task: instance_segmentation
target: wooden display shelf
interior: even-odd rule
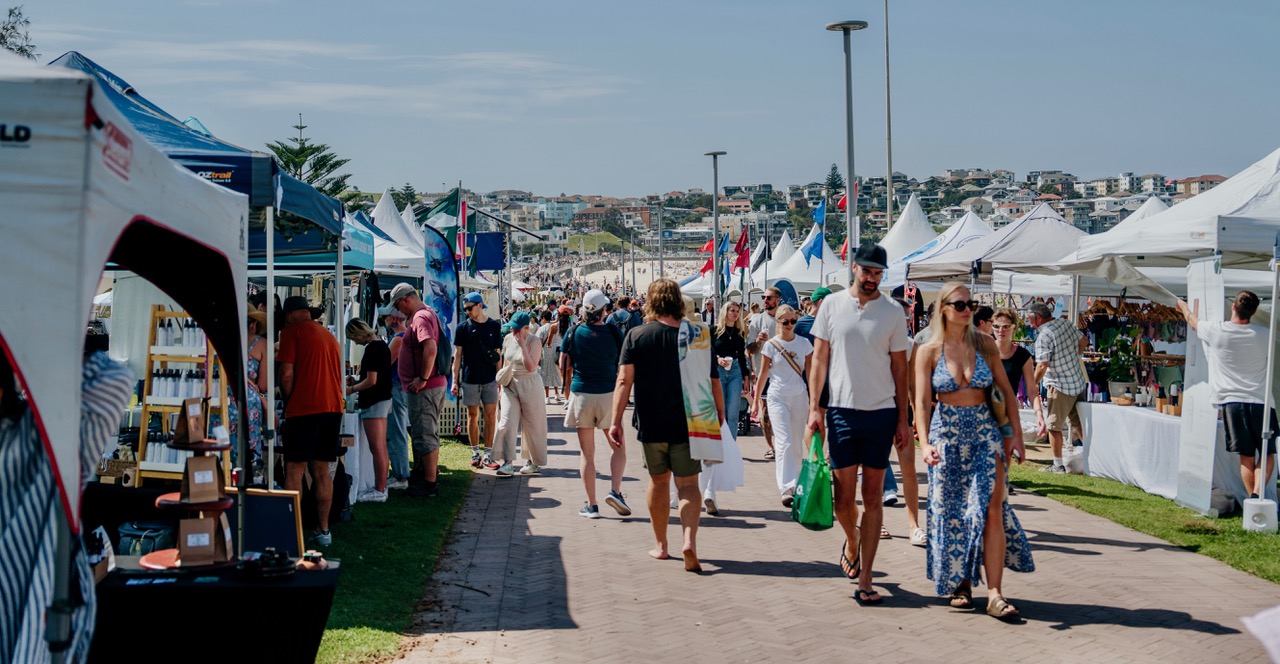
[[[185,458],[182,463],[167,463],[155,461],[139,460],[139,470],[143,472],[152,473],[162,473],[166,475],[168,479],[181,479],[185,466]]]
[[[210,452],[229,451],[232,446],[230,442],[223,443],[212,439],[207,439],[197,443],[183,444],[172,442],[167,444],[168,447],[175,450],[201,453]]]
[[[232,508],[235,504],[234,499],[228,496],[224,496],[217,500],[197,503],[182,501],[180,491],[163,494],[156,498],[155,506],[160,509],[173,509],[189,511],[224,511]]]
[[[141,557],[138,564],[144,569],[156,571],[179,569],[216,569],[237,565],[239,560],[233,557],[229,560],[202,565],[190,566],[182,566],[178,558],[179,551],[175,548],[154,551]]]

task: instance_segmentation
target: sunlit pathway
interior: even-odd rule
[[[741,441],[748,458],[745,489],[721,496],[722,517],[703,517],[699,548],[706,574],[686,574],[678,560],[659,562],[645,556],[652,542],[644,501],[639,443],[632,442],[624,491],[637,514],[622,520],[601,504],[602,519],[591,522],[576,515],[584,499],[579,479],[576,439],[559,427],[561,408],[552,409],[551,465],[540,477],[499,479],[486,472],[477,476],[403,654],[412,662],[789,661],[913,661],[1265,662],[1265,654],[1238,618],[1280,603],[1280,589],[1215,561],[1043,498],[1020,491],[1012,500],[1033,544],[1038,571],[1030,575],[1006,573],[1005,594],[1022,612],[1026,622],[1008,626],[978,611],[956,611],[935,596],[924,574],[924,550],[908,545],[903,507],[886,508],[886,523],[896,537],[881,543],[875,584],[887,600],[879,607],[860,607],[836,563],[842,538],[837,529],[812,533],[791,522],[775,496],[772,462],[763,461],[764,439],[752,436]],[[976,604],[985,606],[985,587],[977,588]],[[680,541],[674,517],[670,541]]]

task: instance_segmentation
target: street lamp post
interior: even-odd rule
[[[885,77],[886,99],[886,157],[888,177],[887,188],[888,194],[886,212],[886,230],[892,228],[894,206],[895,202],[894,197],[895,189],[892,164],[892,145],[891,114],[889,48],[888,0],[884,0],[885,28]]]
[[[713,213],[713,241],[712,245],[713,261],[713,272],[715,279],[715,300],[718,304],[723,300],[722,293],[723,285],[720,278],[721,258],[719,254],[720,234],[718,219],[718,157],[728,154],[724,151],[709,151],[704,156],[711,156],[713,161],[713,193],[712,197]]]
[[[663,279],[665,275],[663,248],[663,218],[664,202],[660,201],[658,213],[658,276]]]
[[[846,235],[851,254],[855,251],[861,240],[860,225],[856,212],[857,201],[856,182],[854,168],[854,149],[852,84],[851,31],[866,29],[868,22],[857,20],[848,20],[826,24],[826,30],[842,32],[845,58],[846,107],[847,159],[847,174],[846,195],[853,193],[848,198],[846,209]],[[850,258],[848,279],[851,284],[853,279],[852,268],[853,262]]]
[[[635,230],[633,227],[631,230],[630,236],[631,280],[633,292],[637,297],[639,293],[636,278],[636,269],[635,246],[634,240]]]

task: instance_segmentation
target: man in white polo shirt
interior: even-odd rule
[[[850,291],[826,297],[812,328],[816,346],[809,372],[811,404],[808,431],[827,431],[834,484],[834,512],[847,537],[841,552],[841,567],[846,576],[859,582],[855,597],[862,604],[880,604],[884,599],[872,588],[872,570],[883,519],[883,485],[891,448],[915,444],[908,418],[908,350],[910,343],[902,308],[878,290],[888,262],[887,252],[880,246],[867,241],[855,253],[854,282]],[[858,471],[861,466],[863,479],[861,494],[865,511],[859,532],[856,498]],[[829,403],[824,420],[818,397],[830,381]]]

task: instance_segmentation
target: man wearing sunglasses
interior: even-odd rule
[[[467,408],[468,438],[473,450],[472,466],[495,470],[500,466],[492,459],[492,450],[495,433],[498,398],[497,371],[501,363],[500,349],[502,344],[501,324],[486,315],[484,302],[480,294],[472,291],[462,298],[466,319],[457,329],[454,342],[459,351],[455,353],[452,367],[454,396],[461,396],[463,404]],[[482,408],[484,419],[484,445],[480,447],[480,416]]]
[[[854,598],[862,605],[876,605],[884,601],[872,586],[872,570],[883,520],[883,486],[891,449],[896,445],[900,451],[915,441],[909,422],[908,365],[906,352],[910,343],[902,309],[878,289],[888,262],[887,251],[873,242],[863,243],[855,252],[854,282],[847,295],[843,293],[826,297],[814,323],[815,350],[809,370],[810,414],[806,432],[827,432],[829,456],[834,482],[834,512],[847,537],[839,556],[843,573],[859,584]],[[859,467],[863,477],[861,496],[865,511],[860,526],[856,501]],[[819,395],[830,381],[829,405],[824,419]]]
[[[1088,381],[1080,357],[1088,342],[1072,322],[1065,319],[1054,319],[1051,308],[1045,303],[1035,302],[1028,307],[1028,323],[1037,330],[1035,346],[1035,377],[1037,385],[1043,384],[1047,392],[1045,403],[1047,412],[1046,425],[1054,459],[1053,464],[1041,470],[1053,473],[1068,473],[1063,458],[1063,425],[1069,422],[1074,436],[1073,440],[1081,440],[1082,433],[1077,404],[1085,398]],[[1029,392],[1038,386],[1026,386]]]
[[[753,372],[759,372],[762,360],[762,345],[778,333],[777,328],[776,310],[781,303],[781,291],[775,287],[765,288],[763,298],[764,310],[749,320],[746,351],[750,353]],[[768,449],[765,454],[765,459],[774,459],[773,433],[767,410],[761,413],[761,424]],[[764,394],[756,395],[763,400]]]

